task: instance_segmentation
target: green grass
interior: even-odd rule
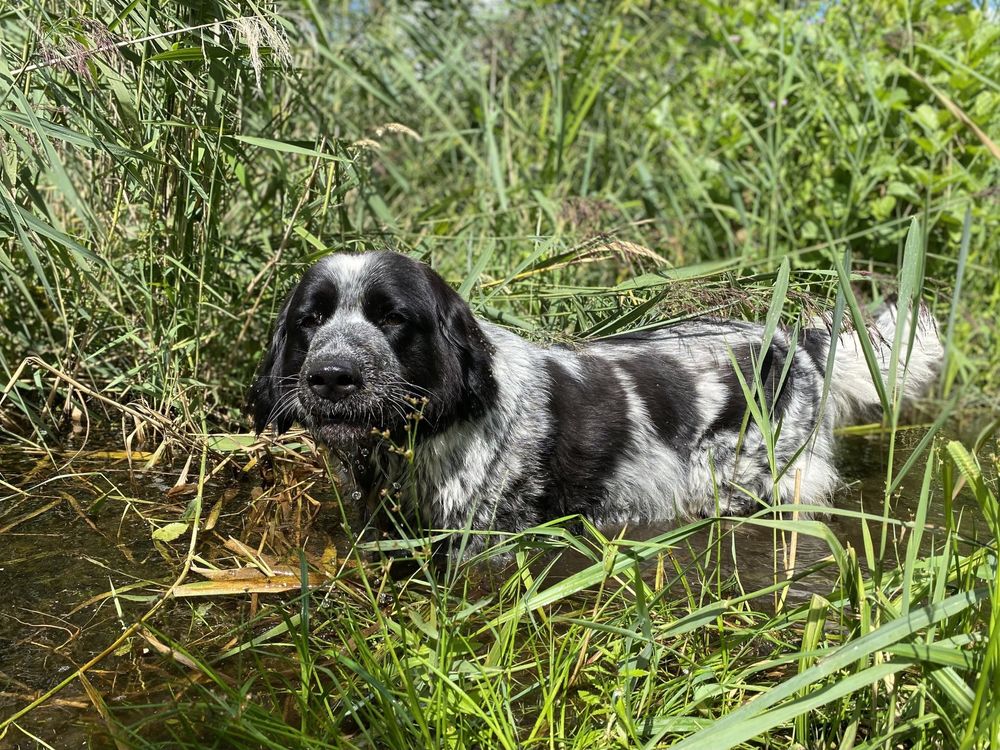
[[[458,570],[394,581],[369,562],[300,563],[323,582],[284,602],[269,601],[237,628],[228,605],[195,599],[188,632],[169,628],[187,604],[164,599],[107,649],[139,648],[140,624],[176,650],[168,686],[148,691],[153,708],[104,706],[111,687],[92,676],[86,695],[124,746],[317,747],[985,747],[1000,734],[1000,617],[995,420],[1000,373],[1000,237],[1000,24],[990,3],[806,3],[781,10],[771,4],[506,3],[415,9],[394,3],[35,2],[0,7],[0,438],[44,452],[63,471],[62,442],[75,420],[114,428],[152,463],[190,457],[197,499],[172,517],[130,507],[162,531],[157,543],[182,579],[216,552],[206,526],[214,499],[204,493],[213,466],[254,464],[240,407],[281,296],[306,263],[328,252],[389,246],[431,261],[481,313],[538,340],[606,336],[707,312],[796,326],[822,308],[857,323],[867,303],[895,288],[904,300],[929,299],[948,349],[937,406],[921,441],[906,445],[892,378],[884,389],[886,476],[875,506],[839,514],[862,530],[862,548],[846,547],[825,522],[761,516],[742,523],[770,532],[775,560],[771,586],[746,588],[729,563],[743,533],[727,522],[706,522],[645,541],[573,535],[557,524],[506,543],[521,560],[570,548],[589,562],[563,580],[542,560],[511,573]],[[265,528],[289,497],[333,494],[326,483],[303,489],[306,454],[277,448],[279,485],[256,499],[253,512]],[[801,535],[829,547],[829,558],[788,578],[782,558]],[[986,413],[980,440],[955,443],[948,429]],[[819,574],[836,582],[804,599],[787,592]],[[0,718],[0,736],[16,737],[34,710]],[[295,545],[263,530],[268,550],[295,559]],[[981,523],[974,541],[959,523],[961,505]],[[929,509],[944,506],[944,527],[925,527]],[[193,639],[207,613],[222,613],[208,633]],[[752,418],[773,435],[765,408],[751,408]]]

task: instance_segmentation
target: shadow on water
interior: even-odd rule
[[[181,554],[153,542],[151,519],[163,524],[180,518],[190,497],[171,494],[179,472],[178,466],[131,472],[113,437],[107,437],[108,451],[96,451],[93,440],[71,466],[54,471],[48,457],[20,446],[0,445],[0,719],[8,717],[99,653],[152,605],[178,573]],[[719,580],[737,578],[746,592],[775,582],[776,538],[771,530],[741,526],[724,535],[721,545],[706,537],[692,539],[686,550],[678,550],[682,566],[718,561]],[[159,692],[177,673],[138,635],[87,673],[108,705],[143,702],[143,696]],[[838,496],[837,508],[882,514],[888,442],[879,436],[841,438],[839,464],[849,489]],[[175,635],[181,643],[196,643],[203,634],[236,629],[252,617],[256,602],[248,597],[230,597],[207,604],[197,599],[172,601],[155,615],[155,628]],[[42,707],[19,720],[18,726],[59,747],[84,744],[95,737],[95,708],[77,680]],[[228,537],[260,539],[261,514],[254,512],[258,480],[214,479],[205,486],[204,507],[221,506],[217,529],[201,538],[206,558]],[[891,502],[890,516],[906,521],[913,520],[923,472],[916,466]],[[828,594],[837,582],[837,567],[830,564],[796,583],[789,595],[792,600],[807,598],[811,593]],[[857,549],[863,562],[865,544],[858,519],[833,517],[828,524],[842,544]],[[799,535],[795,569],[802,570],[830,555],[824,540]],[[336,534],[336,513],[327,510],[308,532],[313,547],[346,542]],[[929,550],[946,526],[939,488],[930,506],[922,546]],[[922,436],[915,430],[899,436],[895,461],[898,469]],[[958,502],[964,536],[975,539],[978,511]],[[883,566],[893,568],[904,548],[891,533]],[[13,727],[0,748],[37,746]],[[549,573],[554,577],[568,575],[583,564],[564,556]],[[630,539],[648,539],[667,529],[653,526],[628,530]],[[329,487],[320,479],[314,495],[330,498]],[[878,551],[881,524],[869,524]]]

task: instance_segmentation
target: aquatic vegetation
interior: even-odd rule
[[[1000,29],[993,4],[827,3],[640,4],[628,2],[165,4],[38,0],[0,8],[0,585],[0,743],[59,747],[91,735],[97,747],[988,747],[1000,734],[1000,621],[997,450],[1000,176]],[[329,251],[389,247],[430,260],[479,313],[536,339],[609,336],[703,313],[764,320],[771,330],[828,314],[832,325],[860,323],[867,308],[890,291],[930,301],[948,349],[938,398],[907,427],[891,376],[883,389],[884,422],[844,432],[843,472],[852,479],[828,521],[773,514],[614,534],[570,519],[503,540],[516,566],[426,567],[427,539],[362,540],[337,498],[336,469],[316,457],[302,432],[257,440],[240,407],[282,295],[306,263]],[[748,413],[773,435],[764,408]]]

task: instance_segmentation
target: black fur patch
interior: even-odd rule
[[[549,408],[552,418],[552,426],[547,442],[548,449],[544,457],[549,469],[550,487],[545,499],[552,505],[543,515],[549,518],[576,512],[587,515],[596,508],[601,508],[606,498],[606,482],[612,481],[621,456],[632,449],[631,426],[627,415],[621,383],[615,376],[611,365],[602,359],[585,357],[579,360],[585,371],[579,381],[553,358],[548,358],[545,365],[550,384]]]
[[[758,362],[760,376],[759,381],[772,422],[777,422],[783,415],[791,389],[788,382],[793,373],[783,374],[788,353],[787,348],[779,342],[773,340],[768,350],[760,360],[761,345],[744,345],[733,348],[733,354],[745,384],[752,389]],[[721,374],[720,379],[728,393],[726,404],[709,429],[710,433],[725,430],[739,430],[743,423],[748,407],[746,397],[736,369],[730,364]],[[781,382],[784,374],[785,382]]]
[[[672,447],[690,444],[695,438],[698,425],[697,391],[695,381],[689,372],[673,358],[665,355],[653,354],[624,361],[619,364],[630,377],[649,414],[658,435],[663,442]]]
[[[248,406],[253,415],[255,430],[259,435],[272,421],[278,434],[288,430],[299,415],[289,408],[282,408],[295,386],[298,370],[306,353],[289,343],[287,318],[289,306],[294,290],[286,300],[276,320],[271,340],[258,368],[257,374],[248,394]],[[298,359],[297,366],[293,363],[294,371],[286,372],[288,353],[293,353]]]
[[[826,369],[831,336],[827,330],[822,328],[810,328],[802,331],[800,337],[799,345],[809,356],[812,362],[820,373],[825,373]]]

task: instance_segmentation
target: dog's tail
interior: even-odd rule
[[[935,382],[943,360],[943,349],[934,317],[926,306],[921,303],[917,316],[916,331],[911,343],[910,329],[912,313],[899,322],[896,299],[892,299],[881,306],[875,313],[866,330],[844,332],[838,338],[830,384],[828,407],[833,409],[834,425],[850,424],[860,420],[876,418],[881,411],[882,402],[864,351],[861,336],[865,336],[870,343],[883,387],[891,402],[894,394],[888,390],[892,381],[890,367],[895,363],[895,389],[905,406],[926,395]],[[898,327],[902,327],[899,352],[894,363],[892,354]]]

